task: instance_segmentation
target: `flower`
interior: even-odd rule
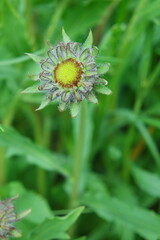
[[[107,81],[100,76],[108,71],[109,67],[108,63],[101,65],[97,65],[96,61],[96,57],[98,53],[98,48],[92,45],[93,39],[91,30],[84,44],[81,44],[77,42],[72,42],[68,36],[62,28],[63,41],[55,46],[51,46],[47,53],[48,57],[40,62],[38,57],[32,54],[28,54],[32,59],[41,64],[42,71],[38,76],[38,78],[36,78],[40,83],[24,90],[23,93],[34,93],[41,92],[45,93],[45,98],[42,102],[40,106],[37,110],[41,109],[48,105],[51,101],[58,100],[60,105],[58,107],[60,111],[63,111],[70,107],[72,117],[76,117],[79,111],[79,106],[80,102],[86,99],[91,102],[96,104],[98,101],[95,95],[96,92],[108,95],[112,92],[110,89],[106,87]]]
[[[29,214],[31,210],[30,209],[19,213],[17,215],[15,212],[15,208],[12,202],[12,201],[17,199],[19,197],[17,196],[13,198],[12,198],[2,201],[0,201],[0,239],[2,240],[6,240],[9,236],[16,237],[21,237],[21,233],[13,226],[13,223],[18,221],[25,217]]]

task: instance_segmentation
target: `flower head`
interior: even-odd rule
[[[85,99],[96,104],[98,101],[95,95],[96,92],[109,95],[112,91],[105,86],[108,82],[100,76],[108,71],[109,67],[108,63],[101,65],[97,65],[96,60],[98,49],[92,45],[93,40],[91,30],[84,44],[81,44],[76,42],[72,42],[63,29],[62,32],[63,37],[63,41],[56,46],[52,46],[47,53],[48,57],[40,62],[38,58],[32,54],[28,54],[31,58],[39,62],[41,65],[42,70],[38,76],[37,80],[41,83],[37,85],[29,88],[23,91],[23,93],[45,92],[45,98],[40,106],[37,110],[40,110],[51,102],[55,100],[59,100],[59,105],[58,107],[60,111],[64,111],[66,108],[70,108],[72,117],[74,117],[78,114],[79,110],[79,103]]]
[[[16,197],[1,201],[0,202],[0,238],[1,240],[5,240],[8,239],[9,236],[16,237],[21,237],[21,233],[13,226],[13,223],[18,221],[25,217],[25,216],[29,214],[30,210],[25,211],[18,214],[15,213],[15,208],[12,202],[14,200],[18,198]]]

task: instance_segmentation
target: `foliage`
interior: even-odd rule
[[[159,30],[160,20],[160,0],[137,0],[133,1],[125,0],[60,0],[32,0],[0,0],[0,7],[0,169],[0,198],[5,199],[16,195],[20,196],[16,203],[17,212],[31,208],[32,212],[22,221],[17,223],[16,227],[22,231],[22,240],[48,240],[55,239],[104,240],[137,240],[141,239],[154,240],[160,239],[160,219],[159,215],[160,181],[160,157],[159,148],[160,104],[159,89],[160,65],[159,61],[160,51],[160,34]],[[46,40],[56,45],[61,39],[62,26],[74,42],[84,42],[89,29],[92,29],[94,42],[101,52],[96,62],[106,67],[106,62],[110,62],[110,69],[106,77],[113,95],[107,96],[98,95],[99,104],[94,105],[86,102],[82,105],[80,114],[74,119],[70,118],[69,112],[59,113],[54,102],[41,111],[35,111],[44,97],[40,94],[21,94],[23,90],[34,85],[27,74],[36,74],[40,72],[39,65],[32,61],[28,53],[44,56],[47,51]],[[37,86],[32,91],[37,93]]]

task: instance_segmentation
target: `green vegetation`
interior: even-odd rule
[[[160,154],[159,150],[160,108],[160,86],[159,82],[160,76],[160,0],[21,0],[0,0],[0,7],[0,200],[19,195],[15,203],[17,212],[32,208],[32,212],[23,220],[15,224],[16,228],[20,229],[22,233],[21,240],[40,240],[65,239],[69,237],[73,240],[156,240],[160,239],[160,207],[159,203],[160,193]],[[23,90],[33,85],[33,80],[27,75],[40,73],[41,69],[39,65],[32,61],[27,53],[32,53],[43,57],[48,50],[46,40],[55,45],[61,40],[62,26],[73,41],[83,43],[90,29],[92,29],[95,44],[100,49],[97,64],[110,62],[110,71],[103,77],[108,80],[108,85],[112,92],[111,96],[98,95],[99,104],[82,102],[80,113],[76,118],[72,119],[68,110],[62,113],[58,111],[56,101],[40,111],[34,111],[39,107],[44,94],[21,94]]]

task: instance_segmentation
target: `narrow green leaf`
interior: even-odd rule
[[[109,88],[101,85],[96,85],[95,87],[94,85],[94,90],[99,93],[107,95],[110,95],[112,92]]]
[[[18,200],[16,200],[15,205],[18,210],[20,209],[21,212],[18,211],[17,216],[18,219],[20,219],[24,217],[28,214],[27,219],[28,220],[33,223],[36,224],[41,224],[46,218],[50,218],[53,217],[53,214],[46,199],[41,196],[41,195],[31,191],[24,189],[25,192],[24,192]],[[29,210],[25,211],[25,209],[27,209],[30,208]],[[38,210],[41,209],[41,211]]]
[[[106,63],[98,66],[98,71],[97,69],[98,73],[99,74],[101,74],[99,75],[107,73],[109,69],[110,65],[109,63]]]
[[[83,204],[85,204],[89,207],[100,217],[108,222],[109,221],[116,223],[118,223],[138,234],[145,239],[159,239],[160,235],[160,217],[152,211],[147,210],[136,206],[128,204],[118,199],[111,197],[100,197],[100,195],[95,195],[87,193],[82,200]]]
[[[26,55],[27,55],[34,61],[39,64],[42,58],[33,54],[29,53],[26,53]]]
[[[91,48],[93,43],[93,37],[92,32],[90,29],[88,36],[83,45],[83,48]]]
[[[12,153],[18,155],[23,155],[25,160],[29,163],[40,167],[47,170],[51,171],[55,170],[65,175],[69,175],[65,168],[60,165],[61,159],[63,159],[63,157],[58,154],[53,154],[51,153],[46,149],[40,146],[35,144],[29,139],[21,135],[13,129],[11,128],[4,128],[5,131],[0,134],[0,146],[3,146],[9,149],[11,154]]]
[[[150,117],[149,117],[146,117],[142,118],[142,120],[143,122],[148,124],[157,128],[160,128],[160,119],[156,118],[158,119]]]
[[[25,56],[23,55],[19,57],[11,59],[0,61],[0,66],[7,66],[16,64],[27,61],[31,58],[29,55],[30,54],[25,54],[29,56]],[[43,53],[45,49],[43,49],[36,51],[35,54],[42,54]]]
[[[39,84],[36,84],[32,86],[27,88],[20,93],[22,93],[26,94],[31,93],[40,93],[39,88],[38,90]]]
[[[75,102],[73,103],[72,103],[70,107],[70,111],[72,118],[75,118],[78,114],[80,109],[79,102]]]
[[[82,212],[84,208],[85,207],[80,207],[70,212],[67,216],[61,217],[55,217],[47,220],[42,223],[35,228],[27,239],[28,240],[42,240],[59,239],[64,239],[69,238],[68,234],[66,232],[70,227],[77,219]]]
[[[36,111],[40,110],[46,107],[51,101],[50,99],[45,97],[42,101],[40,106],[36,109]]]
[[[66,33],[64,29],[65,28],[62,28],[62,32],[63,42],[67,44],[69,42],[71,42],[71,40],[67,34]]]
[[[146,127],[142,122],[137,119],[137,121],[135,121],[135,124],[142,135],[144,139],[144,140],[147,144],[149,149],[150,149],[150,151],[156,162],[160,169],[160,155],[157,147],[152,137],[148,131]]]
[[[141,189],[145,192],[151,195],[151,196],[158,197],[159,199],[160,195],[160,178],[159,176],[155,174],[141,169],[141,168],[133,166],[132,173],[137,184],[140,188]]]

